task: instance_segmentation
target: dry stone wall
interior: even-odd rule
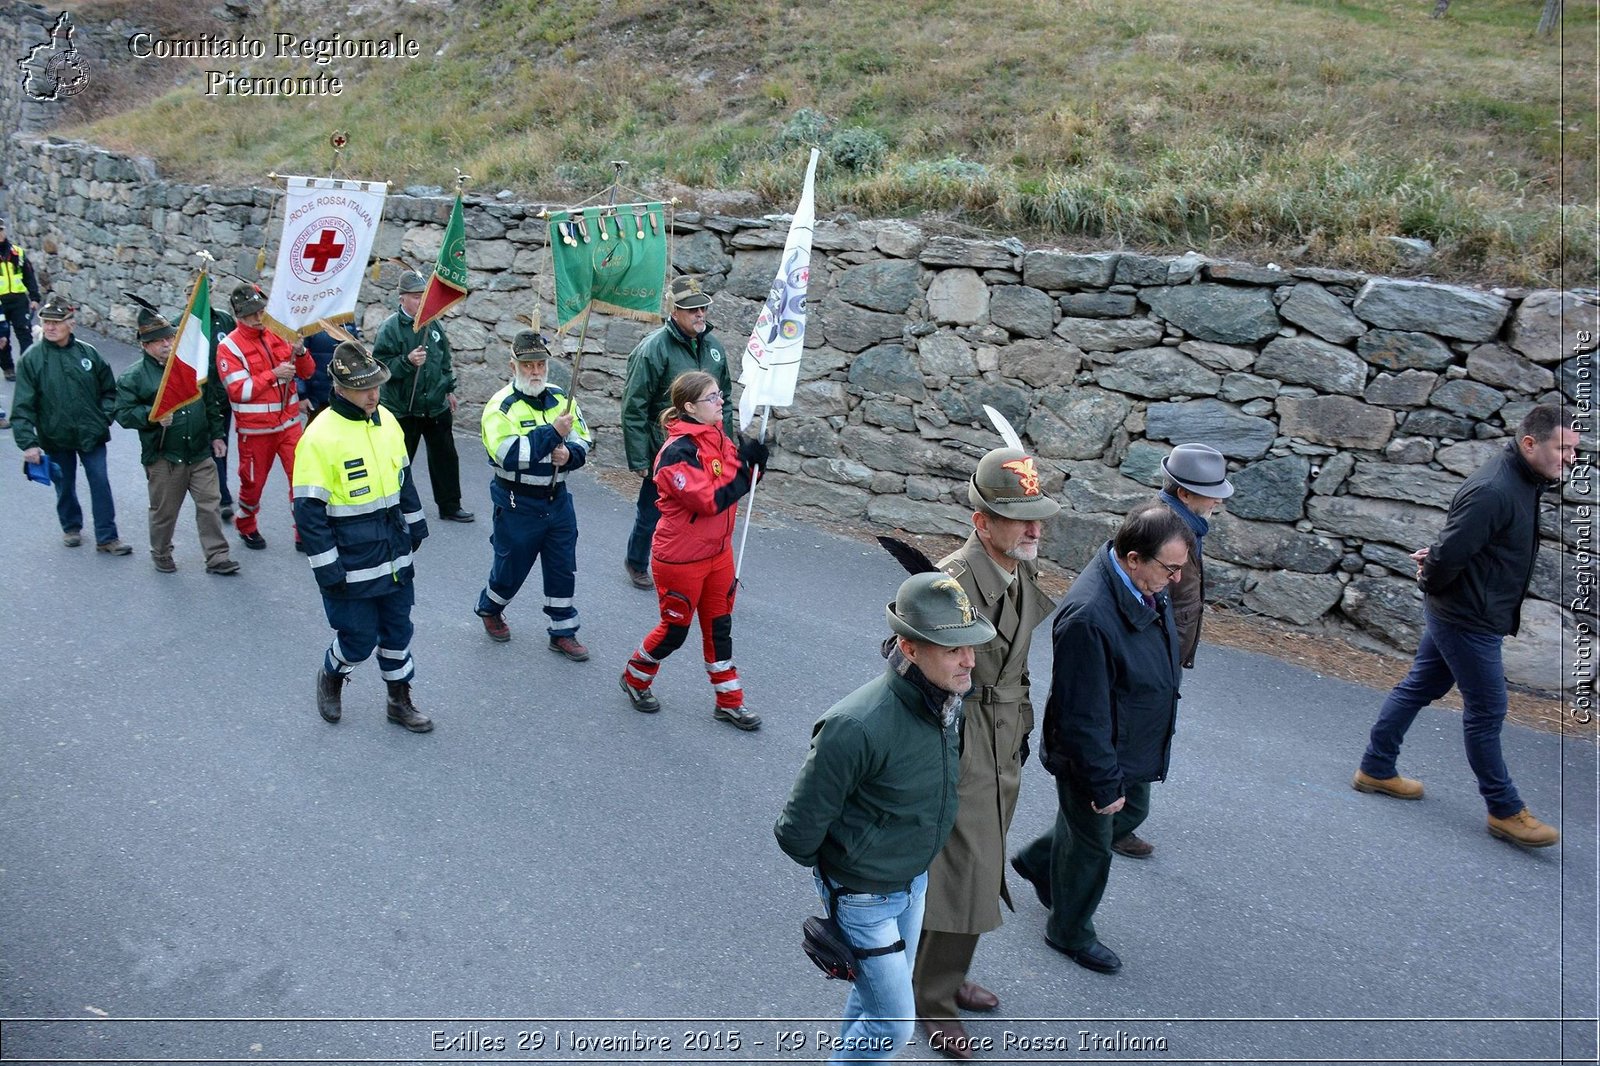
[[[829,518],[921,533],[961,534],[968,527],[965,482],[976,458],[998,441],[981,407],[1001,410],[1045,461],[1047,489],[1066,504],[1046,533],[1046,557],[1076,570],[1130,508],[1160,487],[1160,460],[1178,442],[1206,442],[1227,455],[1237,492],[1207,538],[1209,598],[1298,625],[1351,624],[1403,650],[1416,646],[1422,607],[1408,554],[1438,532],[1452,495],[1537,402],[1561,403],[1585,418],[1593,407],[1595,304],[1569,292],[1477,289],[1338,271],[1111,252],[1080,254],[927,233],[908,221],[822,220],[814,239],[805,361],[794,407],[774,414],[771,495]],[[262,239],[275,236],[272,190],[162,183],[148,163],[61,139],[13,137],[9,145],[13,228],[42,258],[87,323],[119,333],[132,328],[125,288],[172,305],[183,297],[203,247],[233,273],[251,277]],[[466,212],[473,295],[447,320],[465,400],[482,401],[503,382],[510,336],[551,283],[538,205],[474,201]],[[1547,688],[1562,674],[1563,626],[1592,625],[1594,486],[1588,437],[1577,477],[1544,501],[1540,558],[1520,637],[1506,645],[1512,676]],[[673,268],[704,275],[714,298],[713,321],[735,362],[767,292],[788,230],[786,218],[732,218],[680,211],[674,220]],[[587,334],[579,398],[598,435],[597,462],[620,465],[619,398],[628,354],[650,325],[596,317]],[[391,195],[376,250],[431,264],[442,238],[448,199]],[[389,278],[362,315],[369,332],[393,309]]]

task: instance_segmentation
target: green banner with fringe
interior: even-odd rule
[[[661,319],[667,266],[667,219],[662,202],[599,206],[550,212],[548,237],[556,279],[557,329],[563,332],[589,309],[650,322]]]

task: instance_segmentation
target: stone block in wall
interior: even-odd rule
[[[990,288],[989,318],[992,323],[1013,335],[1031,338],[1042,338],[1050,336],[1054,321],[1054,302],[1042,290],[1022,285],[997,285]]]
[[[787,505],[815,509],[831,519],[861,519],[866,517],[867,503],[873,497],[856,487],[815,480],[802,476],[774,477],[769,484],[764,482],[760,491],[773,499]]]
[[[1314,472],[1311,487],[1313,495],[1333,496],[1344,483],[1353,469],[1355,460],[1351,454],[1341,452],[1327,458]]]
[[[917,423],[913,408],[904,404],[882,400],[870,399],[864,401],[859,407],[864,423],[910,432],[917,432]]]
[[[989,310],[990,290],[974,270],[965,268],[939,271],[930,283],[927,293],[928,316],[935,322],[971,325],[985,318]]]
[[[1404,502],[1348,496],[1314,497],[1308,502],[1308,515],[1316,529],[1335,535],[1363,540],[1376,540],[1411,550],[1431,542],[1443,525],[1446,513],[1442,510]]]
[[[1218,560],[1208,558],[1205,563],[1205,601],[1209,604],[1242,605],[1245,586],[1251,575],[1249,570]]]
[[[881,223],[876,236],[876,247],[886,255],[899,258],[918,259],[926,243],[926,238],[921,228],[902,220],[889,220]]]
[[[1140,295],[1159,317],[1201,340],[1233,345],[1253,343],[1276,334],[1282,324],[1269,292],[1261,289],[1211,283],[1204,283],[1163,289],[1146,290]]]
[[[1502,657],[1506,678],[1509,683],[1552,693],[1576,685],[1578,678],[1563,665],[1566,650],[1571,644],[1574,628],[1570,620],[1559,606],[1540,599],[1528,598],[1522,605],[1519,632],[1513,636],[1507,636],[1502,645]]]
[[[987,428],[991,425],[983,409],[985,405],[994,408],[1016,427],[1026,424],[1030,412],[1032,396],[1029,391],[1014,386],[998,383],[983,382],[958,389],[946,389],[939,392],[934,399],[952,422],[968,425],[976,424]]]
[[[781,259],[781,250],[754,250],[738,252],[734,257],[733,265],[722,288],[733,295],[763,302],[769,293]]]
[[[917,368],[902,344],[881,344],[863,352],[851,363],[847,379],[854,388],[864,393],[874,393],[920,400],[926,397],[927,392],[921,372]]]
[[[1225,281],[1243,285],[1266,285],[1275,286],[1284,284],[1293,280],[1292,275],[1274,266],[1232,261],[1207,263],[1203,273],[1207,279],[1220,282]]]
[[[1060,490],[1059,501],[1082,513],[1103,512],[1124,516],[1136,506],[1154,498],[1151,488],[1098,461],[1068,461],[1060,464],[1065,478]]]
[[[1231,402],[1241,402],[1258,399],[1272,399],[1280,392],[1280,382],[1248,373],[1234,372],[1225,375],[1217,392],[1218,398]]]
[[[922,250],[920,260],[924,265],[961,267],[1014,269],[1023,252],[1017,241],[996,241],[970,240],[946,236],[937,236],[928,240]]]
[[[1054,335],[1085,351],[1116,352],[1152,346],[1160,342],[1165,333],[1162,323],[1150,318],[1107,320],[1087,318],[1064,318],[1054,329]]]
[[[873,480],[874,471],[865,465],[848,459],[811,457],[804,459],[800,465],[800,470],[806,475],[821,481],[854,486],[858,488],[870,488]]]
[[[1161,258],[1130,253],[1124,253],[1118,258],[1113,279],[1118,284],[1140,286],[1165,285],[1168,281],[1168,261]]]
[[[1048,340],[1023,340],[997,349],[998,370],[1004,376],[1018,379],[1035,388],[1071,384],[1083,360],[1083,353],[1070,343],[1052,339]]]
[[[1047,290],[1084,289],[1103,289],[1112,283],[1120,253],[1075,254],[1049,250],[1033,250],[1023,256],[1023,280],[1026,285]]]
[[[1065,316],[1075,318],[1129,318],[1137,313],[1137,300],[1133,295],[1117,293],[1082,292],[1062,294],[1058,302]]]
[[[1454,355],[1445,343],[1427,333],[1389,330],[1372,330],[1357,340],[1357,351],[1368,363],[1391,370],[1421,369],[1426,370],[1441,370],[1453,364]]]
[[[1240,565],[1260,569],[1283,569],[1306,573],[1328,573],[1336,568],[1343,554],[1342,546],[1328,538],[1287,528],[1278,524],[1248,521],[1224,511],[1216,514],[1206,539],[1206,554]]]
[[[1425,464],[1432,461],[1435,449],[1432,441],[1421,437],[1400,437],[1391,441],[1384,449],[1384,456],[1390,463],[1405,464]]]
[[[1536,394],[1554,387],[1556,377],[1552,371],[1520,356],[1512,348],[1499,344],[1485,344],[1474,348],[1467,358],[1466,367],[1469,377],[1486,384],[1528,394]]]
[[[1380,372],[1367,387],[1362,396],[1370,404],[1392,407],[1419,407],[1426,404],[1439,379],[1438,374],[1416,369],[1409,369],[1397,374]]]
[[[810,381],[797,383],[794,395],[794,409],[806,411],[810,415],[823,418],[847,415],[849,408],[846,390],[842,381]]]
[[[834,295],[848,303],[878,311],[903,315],[921,292],[919,284],[920,269],[915,261],[890,259],[876,261],[849,268],[839,275],[834,286]]]
[[[1546,504],[1541,505],[1539,517],[1540,536],[1559,542],[1568,547],[1579,547],[1591,553],[1594,549],[1596,528],[1595,507],[1591,502],[1579,505],[1569,504],[1557,507]]]
[[[1202,364],[1216,371],[1242,371],[1252,367],[1257,357],[1257,352],[1253,349],[1201,341],[1189,340],[1178,345],[1178,350],[1194,358]]]
[[[1126,477],[1149,487],[1160,490],[1164,482],[1164,473],[1160,464],[1172,449],[1150,441],[1132,441],[1119,467],[1121,473]]]
[[[1466,440],[1440,449],[1434,457],[1448,470],[1459,475],[1469,475],[1504,448],[1504,442],[1486,440]]]
[[[1401,500],[1446,510],[1465,479],[1457,475],[1416,466],[1382,462],[1358,461],[1348,483],[1350,494],[1384,500]]]
[[[1353,314],[1343,301],[1315,282],[1304,281],[1293,286],[1290,296],[1279,308],[1279,313],[1284,319],[1308,330],[1324,340],[1336,344],[1344,344],[1357,338],[1368,331],[1368,327]]]
[[[733,265],[733,257],[727,254],[719,237],[711,231],[701,230],[676,239],[672,243],[672,266],[682,273],[698,275],[728,274]]]
[[[1397,577],[1379,577],[1357,576],[1345,588],[1339,605],[1342,613],[1368,632],[1404,651],[1414,651],[1420,641],[1424,621],[1422,592],[1415,581]]]
[[[814,321],[828,345],[846,352],[858,352],[883,341],[901,338],[907,320],[903,316],[861,309],[845,302],[830,294],[815,310]],[[812,319],[808,318],[808,327],[812,324]],[[808,328],[808,339],[812,334]]]
[[[1146,412],[1146,436],[1175,443],[1204,443],[1232,458],[1253,459],[1265,453],[1277,437],[1277,429],[1270,420],[1244,414],[1234,407],[1215,399],[1200,399],[1184,402],[1150,404]]]
[[[1566,360],[1559,365],[1561,391],[1567,399],[1576,402],[1581,400],[1593,406],[1596,398],[1596,360],[1594,354],[1584,353]]]
[[[964,510],[946,502],[921,501],[898,495],[866,497],[866,512],[868,520],[875,524],[922,534],[940,534],[954,536],[964,536],[970,532],[970,509]]]
[[[1355,315],[1377,328],[1407,331],[1424,331],[1469,341],[1488,341],[1495,337],[1511,311],[1512,303],[1501,297],[1457,286],[1392,278],[1374,278],[1365,284],[1352,305]]]
[[[742,357],[744,346],[754,328],[764,304],[758,301],[737,296],[724,290],[715,294],[710,318],[716,335],[723,340],[730,358],[737,359]],[[821,344],[822,338],[818,330],[816,340]]]
[[[1091,459],[1103,454],[1113,434],[1122,424],[1133,405],[1120,395],[1093,390],[1054,387],[1043,390],[1037,398],[1038,403],[1021,432],[1031,439],[1039,455],[1055,458]]]
[[[1101,387],[1146,398],[1166,399],[1175,396],[1214,395],[1221,383],[1222,377],[1169,347],[1135,349],[1121,355],[1114,364],[1103,368],[1096,374],[1096,381]]]
[[[776,423],[775,432],[777,444],[785,451],[805,456],[831,458],[840,456],[840,436],[826,420],[808,415],[800,417],[783,419]]]
[[[730,248],[737,250],[762,249],[784,249],[787,239],[787,227],[767,225],[740,229],[732,235],[728,242]]]
[[[938,441],[925,439],[918,434],[885,432],[863,426],[846,426],[837,436],[845,455],[877,470],[906,475],[940,474],[954,478],[968,478],[976,461],[955,448],[947,447]]]
[[[1260,613],[1298,625],[1306,625],[1319,618],[1341,601],[1344,584],[1334,574],[1301,574],[1284,571],[1275,571],[1261,576],[1244,597],[1245,606]]]
[[[1236,491],[1224,504],[1227,511],[1241,518],[1289,522],[1297,521],[1303,517],[1305,500],[1309,491],[1311,461],[1303,456],[1284,456],[1250,464],[1228,475]]]
[[[1079,512],[1065,505],[1058,514],[1046,520],[1040,546],[1041,556],[1075,572],[1081,572],[1093,557],[1115,533],[1122,523],[1123,515],[1095,512]]]
[[[1257,374],[1291,383],[1309,385],[1323,392],[1360,396],[1366,384],[1367,365],[1351,351],[1312,337],[1275,338],[1266,345],[1253,367]]]
[[[1449,380],[1436,388],[1430,397],[1430,405],[1473,420],[1487,419],[1505,405],[1507,397],[1501,392],[1481,383],[1464,379]]]
[[[502,240],[486,240],[472,242],[469,260],[471,269],[476,272],[503,271],[509,269],[515,260],[516,248],[509,242]]]
[[[973,377],[978,373],[977,362],[971,346],[958,335],[951,331],[945,330],[920,338],[917,346],[922,372],[947,377]]]
[[[1467,440],[1473,437],[1474,423],[1470,420],[1433,408],[1425,408],[1407,413],[1399,425],[1406,434],[1455,440]]]
[[[1540,290],[1529,295],[1520,304],[1507,333],[1508,343],[1521,354],[1539,364],[1554,364],[1570,355],[1594,350],[1600,343],[1600,307],[1593,298],[1556,290]],[[1579,335],[1585,332],[1589,338],[1585,343]]]
[[[1344,396],[1321,396],[1305,398],[1281,396],[1277,402],[1281,430],[1284,435],[1342,448],[1373,450],[1382,448],[1392,436],[1395,426],[1395,416],[1393,412]]]

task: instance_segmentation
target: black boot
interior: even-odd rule
[[[341,698],[343,685],[346,679],[343,675],[329,673],[320,666],[317,671],[316,690],[318,711],[325,720],[333,724],[340,720],[342,712]]]
[[[399,724],[414,732],[429,732],[433,727],[432,720],[417,709],[412,702],[409,682],[403,681],[388,681],[387,716],[389,721]]]

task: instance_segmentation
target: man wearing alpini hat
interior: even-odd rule
[[[264,549],[267,542],[258,529],[258,515],[264,487],[275,458],[293,485],[295,449],[302,432],[295,378],[309,379],[315,369],[315,361],[299,341],[293,347],[265,327],[263,315],[268,298],[258,285],[246,282],[234,288],[229,299],[238,324],[218,346],[217,370],[232,406],[238,434],[239,489],[236,528],[243,543],[250,549]],[[301,548],[298,531],[295,538],[297,550]]]
[[[357,342],[348,341],[338,346],[328,366],[334,389],[328,410],[308,427],[297,448],[293,492],[295,517],[334,637],[316,674],[317,710],[328,723],[337,723],[342,716],[342,688],[354,667],[376,651],[381,675],[387,684],[387,719],[416,733],[432,730],[432,720],[415,707],[411,698],[412,658],[413,554],[428,533],[401,432],[392,413],[380,409],[379,389],[390,373]]]
[[[1001,447],[982,457],[968,485],[973,531],[960,549],[940,561],[940,568],[959,582],[978,614],[993,625],[997,636],[977,649],[971,689],[962,706],[958,818],[949,839],[929,868],[927,903],[914,974],[917,1012],[931,1047],[952,1058],[971,1058],[971,1049],[957,1009],[984,1012],[999,1008],[999,997],[967,977],[980,935],[1001,925],[1000,900],[1012,903],[1005,879],[1006,839],[1018,799],[1022,766],[1028,756],[1034,719],[1028,665],[1033,630],[1051,614],[1054,603],[1038,582],[1038,553],[1044,521],[1060,511],[1059,504],[1044,494],[1035,458],[1019,450]]]
[[[883,646],[889,665],[882,675],[843,698],[814,724],[810,749],[774,830],[779,846],[794,862],[812,869],[816,889],[856,952],[859,973],[848,994],[834,1061],[890,1060],[915,1031],[912,968],[922,927],[930,858],[943,847],[957,816],[958,770],[961,758],[960,714],[964,697],[972,686],[975,649],[995,639],[995,627],[977,611],[958,580],[937,571],[907,577],[885,611],[893,635]]]
[[[653,478],[654,460],[667,439],[659,417],[671,405],[670,386],[682,374],[696,370],[709,373],[717,380],[723,399],[723,422],[730,439],[738,440],[730,370],[724,346],[711,332],[707,318],[712,300],[698,276],[686,275],[673,278],[669,290],[670,310],[667,322],[641,340],[629,356],[621,404],[621,422],[628,468],[641,477],[634,524],[626,549],[624,570],[634,587],[654,591],[655,585],[649,574],[652,537],[660,517],[657,488]]]
[[[162,573],[176,572],[172,538],[185,496],[194,500],[195,519],[209,574],[236,575],[240,565],[231,558],[220,514],[220,489],[214,458],[226,452],[223,424],[224,400],[216,389],[203,389],[199,399],[172,410],[155,423],[149,420],[172,354],[177,330],[157,311],[142,305],[137,315],[136,335],[145,355],[123,373],[117,383],[116,421],[139,434],[149,496],[149,533],[153,566]]]

